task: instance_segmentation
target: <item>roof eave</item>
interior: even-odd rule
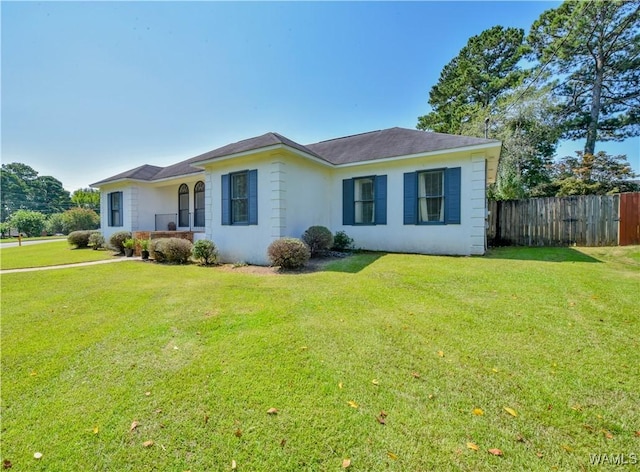
[[[449,154],[459,152],[470,152],[484,150],[494,148],[500,149],[503,144],[499,141],[496,142],[451,148],[433,151],[421,152],[408,155],[403,155],[379,158],[339,164],[334,165],[339,168],[349,167],[374,163],[382,163],[415,158],[426,157],[445,154]]]
[[[153,179],[149,180],[130,178],[122,178],[113,180],[109,180],[97,182],[89,185],[89,187],[94,188],[100,188],[101,186],[127,182],[128,183],[132,182],[136,183],[153,184],[165,182],[177,179],[183,179],[191,176],[204,174],[202,170],[198,170],[198,171],[176,175],[159,179]]]

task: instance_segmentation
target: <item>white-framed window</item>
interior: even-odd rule
[[[418,173],[418,223],[440,223],[444,222],[445,204],[444,176],[445,174],[444,170],[431,170]]]
[[[375,224],[375,202],[374,177],[354,178],[354,222],[357,224]]]

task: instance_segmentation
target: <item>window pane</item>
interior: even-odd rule
[[[244,223],[248,222],[248,199],[236,199],[232,201],[232,223]]]
[[[357,223],[374,224],[374,206],[373,202],[355,202],[355,222]]]
[[[419,196],[423,197],[432,196],[443,196],[443,178],[444,174],[443,171],[430,171],[421,173],[419,179]]]
[[[443,218],[444,214],[444,198],[442,197],[419,198],[419,222],[441,222],[445,220]]]
[[[242,173],[240,174],[232,174],[232,193],[231,198],[247,198],[247,173]]]

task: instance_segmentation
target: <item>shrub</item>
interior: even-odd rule
[[[302,240],[310,248],[311,256],[315,256],[324,251],[326,251],[333,245],[333,236],[329,229],[323,226],[313,226],[308,228],[302,236]]]
[[[69,234],[67,238],[69,244],[73,245],[77,248],[87,248],[89,245],[90,238],[93,234],[97,233],[96,231],[84,230],[79,231],[74,231]]]
[[[89,237],[88,244],[95,250],[99,249],[104,247],[105,243],[105,240],[101,233],[97,232],[92,232]]]
[[[63,213],[53,213],[47,217],[45,225],[45,231],[51,235],[65,233],[65,230],[63,218]]]
[[[339,231],[335,233],[333,243],[332,249],[338,251],[344,251],[352,249],[353,244],[354,240],[347,235],[345,231]]]
[[[124,240],[132,238],[132,233],[128,231],[119,231],[114,233],[110,236],[109,243],[110,248],[119,253],[122,254],[124,253]]]
[[[3,238],[8,235],[10,234],[11,227],[9,223],[7,222],[2,222],[4,223],[0,223],[0,236]]]
[[[39,212],[27,210],[19,210],[12,214],[9,220],[10,225],[18,230],[18,232],[26,234],[28,236],[40,236],[44,230],[46,218],[45,215]]]
[[[273,241],[268,248],[268,256],[273,266],[279,266],[285,269],[294,269],[303,267],[310,258],[310,249],[304,242],[299,239],[293,238],[284,238]]]
[[[150,249],[151,256],[156,262],[179,263],[187,263],[192,252],[193,244],[187,240],[179,238],[161,238],[151,240]]]
[[[69,232],[81,230],[92,230],[98,228],[100,224],[100,218],[94,210],[86,208],[73,208],[66,211],[62,215],[62,219],[65,232]]]
[[[199,260],[202,264],[207,265],[215,263],[217,260],[217,249],[215,245],[211,240],[199,240],[193,245],[192,254],[195,259]]]

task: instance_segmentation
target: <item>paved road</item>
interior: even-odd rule
[[[32,240],[22,241],[22,246],[29,245],[47,243],[54,242],[65,241],[65,239],[45,239],[43,240]],[[14,247],[18,247],[18,242],[2,242],[4,243],[0,243],[0,248]]]

